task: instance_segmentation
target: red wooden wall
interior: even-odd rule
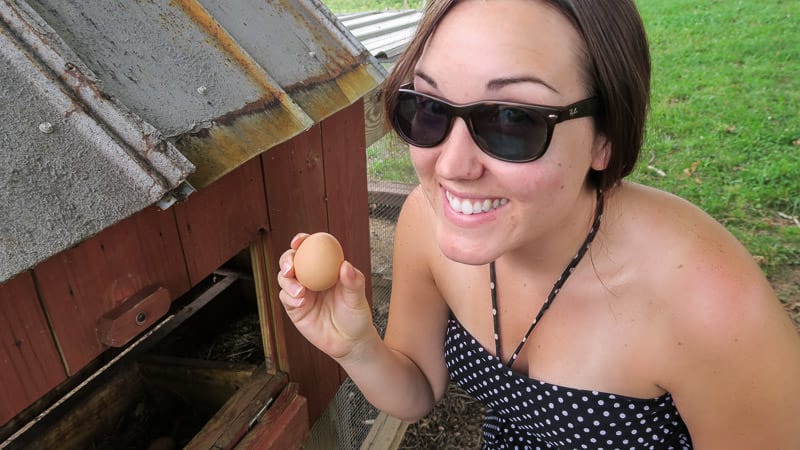
[[[291,238],[298,232],[328,231],[340,240],[346,258],[367,276],[367,298],[371,298],[371,268],[369,242],[368,198],[366,172],[366,148],[364,134],[353,130],[363,130],[364,124],[363,102],[359,102],[313,127],[307,132],[263,154],[271,230],[268,236],[267,246],[273,258],[272,267],[278,268],[277,259],[288,246]],[[286,318],[278,323],[284,330],[277,330],[283,348],[278,348],[278,353],[285,356],[282,369],[289,371],[290,379],[300,384],[300,393],[309,399],[309,412],[312,422],[322,413],[342,382],[337,364],[306,342]],[[273,282],[271,297],[277,299],[276,287]]]
[[[359,101],[291,140],[267,151],[165,212],[151,206],[74,247],[56,255],[31,270],[0,285],[0,427],[32,403],[108,349],[97,338],[98,319],[141,290],[158,286],[166,288],[175,300],[232,257],[259,239],[265,239],[271,266],[277,268],[277,258],[288,246],[290,238],[297,232],[327,230],[340,238],[347,257],[370,278],[369,236],[363,103]],[[269,334],[282,337],[276,345],[286,357],[282,367],[309,401],[309,413],[312,423],[320,415],[340,385],[339,367],[300,337],[288,320],[278,321],[282,329]],[[270,284],[269,302],[278,302],[274,284]]]

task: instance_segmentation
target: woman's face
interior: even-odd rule
[[[503,254],[545,242],[571,221],[586,221],[586,209],[576,215],[576,204],[591,205],[592,192],[586,187],[586,175],[591,166],[599,170],[605,167],[605,140],[595,133],[591,118],[579,118],[557,124],[548,149],[540,159],[526,163],[503,162],[483,153],[473,140],[464,122],[457,118],[446,141],[434,148],[411,147],[411,157],[426,196],[437,217],[436,237],[444,254],[454,260],[468,264],[486,264]],[[468,0],[459,3],[447,14],[431,37],[415,69],[413,80],[416,90],[460,104],[483,100],[498,100],[554,106],[568,105],[589,96],[583,76],[583,44],[568,20],[555,10],[536,0]]]

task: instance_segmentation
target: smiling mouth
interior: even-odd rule
[[[446,190],[445,192],[447,200],[451,208],[458,213],[466,215],[473,215],[485,213],[495,209],[508,203],[506,198],[467,199],[460,198]]]

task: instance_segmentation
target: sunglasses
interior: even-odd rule
[[[413,146],[427,148],[438,146],[446,139],[451,129],[454,117],[463,118],[474,141],[482,151],[492,157],[503,161],[519,163],[533,161],[541,157],[547,150],[556,124],[572,119],[589,116],[595,113],[598,101],[596,97],[585,99],[564,107],[556,107],[497,101],[484,101],[461,105],[456,105],[435,97],[415,91],[409,83],[400,88],[392,119],[393,127],[402,139]]]

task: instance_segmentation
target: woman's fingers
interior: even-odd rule
[[[290,246],[293,250],[297,250],[297,249],[304,239],[308,237],[310,235],[307,233],[299,233],[294,236],[290,242]]]
[[[282,289],[279,293],[279,297],[288,313],[289,312],[294,309],[302,308],[305,304],[305,290],[301,285],[298,293],[294,294],[286,289]]]

